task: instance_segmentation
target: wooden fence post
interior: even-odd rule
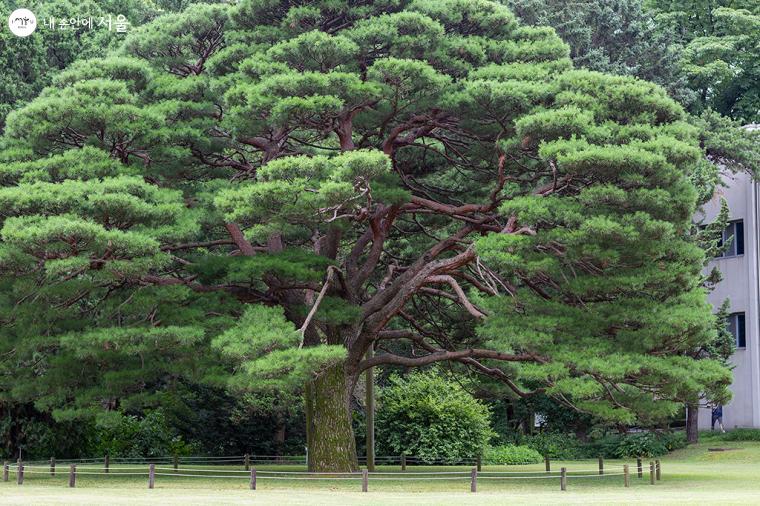
[[[637,457],[637,474],[639,479],[641,479],[643,476],[642,465],[642,461],[641,457]]]
[[[473,468],[471,472],[471,492],[474,493],[477,491],[477,475],[478,471],[477,468]]]
[[[660,461],[659,459],[655,461],[656,475],[656,480],[659,481],[661,480],[661,466]]]
[[[179,465],[178,455],[176,454],[174,454],[173,459],[173,468],[175,473],[179,472],[178,471],[178,463]]]
[[[368,471],[369,470],[366,469],[362,470],[362,492],[368,492]]]
[[[623,467],[624,473],[624,487],[628,488],[630,486],[629,467],[626,463]]]
[[[76,485],[76,464],[70,464],[69,475],[69,487],[73,489]]]
[[[245,469],[246,471],[250,470],[250,456],[249,454],[245,454],[244,457],[244,463]]]
[[[256,475],[256,471],[255,467],[251,469],[250,470],[250,489],[252,490],[256,490],[256,480],[257,476]]]
[[[479,454],[476,459],[476,467],[478,472],[482,471],[482,458]]]
[[[18,461],[17,468],[17,483],[18,485],[22,485],[24,480],[24,467],[22,462],[20,458]]]
[[[104,458],[104,467],[105,473],[109,473],[110,459],[110,457],[107,453]]]
[[[598,456],[598,461],[599,475],[603,475],[604,473],[604,460],[602,456]]]
[[[401,471],[405,471],[406,469],[406,456],[403,452],[401,455]]]
[[[566,491],[567,485],[567,479],[566,468],[562,466],[561,470],[560,483],[561,491]]]
[[[650,484],[653,485],[655,484],[655,473],[654,462],[652,461],[650,461]]]
[[[7,461],[3,461],[3,481],[8,483],[9,479],[9,465]]]
[[[149,477],[148,486],[149,490],[154,488],[155,478],[155,464],[150,464],[149,467]]]
[[[55,470],[56,464],[55,457],[51,457],[50,460],[50,474],[51,476],[55,476]]]
[[[548,456],[545,456],[544,461],[545,459],[545,468],[546,472],[550,472],[551,470],[550,460]]]

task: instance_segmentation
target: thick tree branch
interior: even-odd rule
[[[491,359],[510,362],[534,362],[536,359],[534,355],[528,354],[513,354],[503,353],[492,350],[471,348],[462,350],[454,351],[440,350],[421,357],[406,357],[389,353],[378,354],[371,358],[365,360],[360,363],[358,368],[358,372],[380,365],[398,365],[408,367],[418,367],[441,361],[456,360],[467,358],[480,358]]]
[[[231,222],[225,223],[225,227],[236,245],[237,245],[242,254],[246,256],[253,256],[255,253],[255,248],[251,244],[244,236],[241,230],[237,224]]]
[[[304,341],[305,333],[309,325],[332,282],[333,275],[336,268],[330,265],[327,269],[327,273],[325,281],[320,291],[316,300],[312,306],[304,322],[299,330],[301,337],[299,344],[299,349],[303,347]]]
[[[447,283],[455,292],[459,301],[466,310],[475,317],[481,319],[487,315],[475,307],[469,300],[459,284],[451,275],[435,275],[427,277],[425,281],[429,283]]]

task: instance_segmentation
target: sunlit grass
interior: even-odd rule
[[[649,485],[648,462],[644,462],[644,478],[637,479],[634,460],[625,461],[631,466],[631,488],[623,488],[623,476],[587,477],[568,477],[568,491],[560,492],[559,478],[541,479],[478,480],[478,493],[470,493],[469,477],[454,475],[458,479],[429,481],[413,475],[405,475],[403,481],[379,480],[380,476],[370,476],[368,494],[361,493],[361,479],[341,480],[330,479],[307,481],[292,479],[272,480],[259,473],[256,491],[249,490],[248,475],[236,472],[239,478],[205,478],[157,475],[154,490],[147,489],[147,476],[118,476],[119,469],[141,467],[147,472],[147,465],[112,465],[110,476],[78,475],[76,489],[68,488],[68,465],[59,465],[57,475],[26,473],[24,485],[17,486],[13,472],[8,483],[0,483],[0,504],[248,504],[252,501],[263,504],[393,504],[513,504],[685,504],[717,501],[721,504],[756,504],[760,498],[760,442],[722,442],[708,441],[662,458],[662,481]],[[552,462],[553,471],[565,466],[570,470],[596,470],[597,460],[570,462]],[[543,471],[543,464],[527,466],[484,466],[483,471]],[[408,472],[441,471],[469,471],[469,467],[409,466]],[[230,466],[180,466],[185,469],[243,470],[242,465]],[[257,465],[257,471],[284,470],[303,470],[303,466],[281,466]],[[616,473],[624,461],[608,459],[605,463],[609,472]],[[399,466],[380,466],[377,471],[400,472]],[[723,452],[709,452],[708,448],[729,448]],[[161,470],[160,473],[172,474],[172,470]]]

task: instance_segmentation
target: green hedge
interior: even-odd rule
[[[597,438],[587,442],[580,441],[574,434],[542,433],[531,436],[522,436],[517,443],[531,448],[543,456],[547,456],[553,459],[568,460],[602,457],[608,458],[647,457],[657,457],[686,446],[685,434],[681,432],[643,432],[622,435],[618,434],[612,434]],[[760,431],[757,431],[758,440],[760,440]]]
[[[490,465],[507,465],[532,464],[541,462],[543,459],[542,455],[534,449],[527,446],[504,445],[495,447],[489,447],[484,450],[483,463]]]

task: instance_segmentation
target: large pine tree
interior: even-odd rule
[[[661,419],[696,392],[723,397],[731,375],[718,363],[684,356],[715,336],[713,318],[700,285],[703,253],[687,236],[697,194],[687,177],[703,155],[681,109],[657,86],[638,80],[572,69],[567,47],[550,28],[520,27],[506,6],[487,0],[288,1],[244,0],[237,6],[201,5],[161,18],[133,33],[117,55],[73,65],[31,104],[9,115],[0,155],[0,298],[2,375],[15,381],[1,393],[68,419],[162,403],[177,383],[221,379],[233,388],[305,390],[310,469],[351,471],[357,464],[348,402],[361,371],[385,364],[414,367],[448,360],[503,381],[519,396],[541,391],[579,409],[621,424]]]

